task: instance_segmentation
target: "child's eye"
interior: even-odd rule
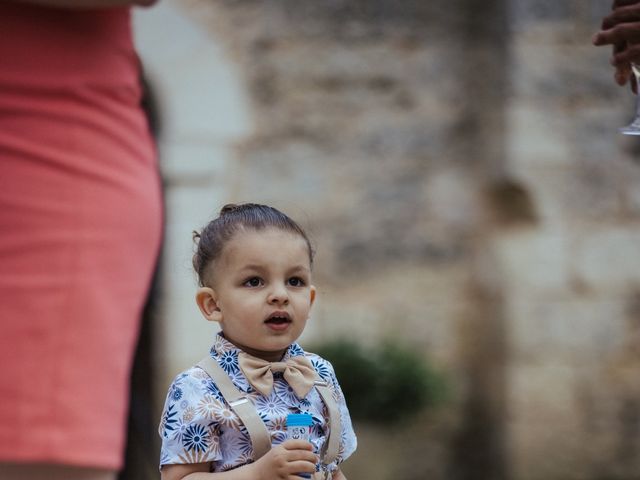
[[[305,281],[301,278],[299,277],[293,277],[288,280],[288,284],[293,287],[301,287],[305,285]]]
[[[252,277],[248,279],[243,283],[243,286],[250,287],[258,287],[263,285],[263,280],[259,277]]]

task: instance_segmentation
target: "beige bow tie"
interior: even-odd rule
[[[268,362],[259,358],[254,357],[242,351],[239,355],[239,365],[241,370],[249,382],[257,391],[266,396],[270,395],[273,387],[273,372],[282,372],[283,376],[299,399],[305,398],[313,386],[316,374],[310,361],[304,356],[295,356],[290,358],[285,362]]]

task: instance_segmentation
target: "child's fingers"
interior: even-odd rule
[[[287,469],[288,473],[294,474],[299,473],[314,473],[316,470],[315,463],[304,461],[296,461],[288,463]]]
[[[281,444],[285,449],[290,450],[308,450],[310,451],[314,448],[310,442],[303,440],[287,440]]]
[[[287,459],[289,463],[301,461],[308,462],[314,465],[319,461],[319,458],[312,452],[305,450],[290,450],[287,454]]]

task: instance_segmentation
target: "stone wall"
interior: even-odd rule
[[[443,417],[427,416],[403,434],[375,431],[363,425],[360,450],[345,467],[348,478],[387,479],[628,479],[640,477],[637,436],[640,396],[638,381],[638,326],[640,295],[640,171],[634,160],[638,145],[616,133],[632,110],[632,96],[612,83],[606,52],[591,46],[589,39],[606,7],[598,1],[452,0],[415,1],[371,0],[190,0],[181,3],[184,12],[209,30],[237,70],[250,110],[249,132],[239,137],[211,189],[211,216],[223,201],[255,201],[273,204],[300,220],[310,231],[318,251],[315,279],[320,295],[303,342],[347,336],[371,343],[391,335],[422,351],[451,377],[456,398]],[[388,437],[405,443],[390,448]]]
[[[638,143],[615,132],[632,117],[633,99],[629,91],[615,87],[607,61],[608,51],[592,47],[589,40],[608,5],[599,2],[520,2],[514,2],[513,40],[511,82],[513,86],[509,107],[508,167],[514,178],[527,190],[537,211],[538,222],[530,228],[502,231],[494,245],[504,279],[509,324],[508,409],[507,426],[514,478],[533,479],[631,479],[640,476],[637,422],[639,365],[637,351],[637,295],[640,276],[640,228],[637,203],[640,181],[636,154]]]

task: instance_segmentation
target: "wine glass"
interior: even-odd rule
[[[619,132],[626,135],[640,135],[640,69],[640,65],[631,62],[631,67],[636,83],[638,94],[636,94],[636,111],[635,116],[632,122],[628,125],[619,129]]]

